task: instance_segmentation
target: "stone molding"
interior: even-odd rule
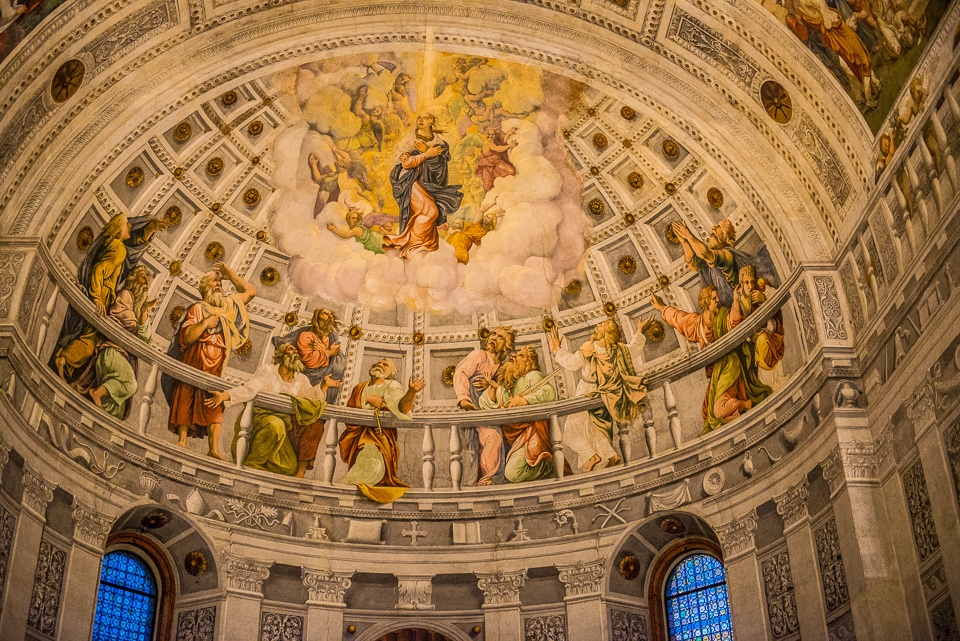
[[[933,387],[929,380],[914,387],[911,397],[904,404],[907,415],[913,426],[918,439],[931,427],[936,424],[936,410]]]
[[[559,571],[559,579],[564,585],[566,593],[566,599],[595,594],[600,594],[602,590],[602,579],[604,575],[603,560],[588,562],[579,561],[575,564],[556,566]]]
[[[831,494],[837,493],[846,482],[859,483],[874,483],[879,481],[892,436],[891,431],[885,430],[876,441],[868,442],[854,441],[838,444],[825,459],[820,462],[823,475],[829,486]]]
[[[405,577],[401,575],[398,579],[398,602],[395,609],[402,610],[434,610],[435,606],[432,602],[432,576]]]
[[[475,573],[478,578],[478,586],[484,594],[484,608],[510,606],[520,607],[519,591],[526,581],[526,569],[517,571],[511,572],[498,571],[493,573]]]
[[[41,520],[45,520],[45,515],[48,504],[53,500],[53,494],[58,485],[47,480],[29,464],[25,462],[22,478],[23,493],[22,498],[22,505]]]
[[[103,551],[111,525],[111,519],[102,515],[86,504],[75,499],[73,503],[74,537],[75,542],[86,546],[99,553]]]
[[[345,591],[351,587],[353,572],[338,572],[301,568],[303,582],[309,593],[308,605],[315,604],[333,605],[339,607],[345,607],[344,599]]]
[[[724,553],[724,561],[728,562],[755,550],[754,534],[757,528],[756,515],[755,510],[751,511],[739,517],[735,518],[730,522],[717,528],[718,537]]]
[[[241,592],[261,597],[262,584],[269,576],[273,562],[266,563],[248,559],[226,552],[222,554],[223,560],[224,573],[227,578],[227,585],[228,591]]]
[[[785,531],[790,529],[804,521],[808,516],[808,508],[807,499],[809,494],[806,478],[801,483],[790,488],[785,492],[775,497],[776,507],[777,513],[782,517]]]
[[[0,439],[0,476],[1,478],[6,465],[9,461],[10,456],[11,446],[5,442]]]

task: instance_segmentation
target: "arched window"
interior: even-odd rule
[[[720,561],[710,554],[695,553],[681,559],[670,572],[665,583],[664,598],[669,641],[733,641],[732,625],[727,590],[725,571]]]
[[[93,627],[92,641],[153,641],[156,624],[159,595],[157,582],[154,572],[148,563],[134,553],[124,550],[118,550],[106,554],[103,560]]]

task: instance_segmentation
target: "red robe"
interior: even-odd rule
[[[187,425],[189,437],[205,437],[211,424],[222,423],[224,407],[220,405],[215,408],[209,408],[203,404],[209,392],[178,381],[174,389],[171,403],[168,427],[171,432],[178,433],[178,426]],[[223,332],[211,333],[205,331],[196,343],[188,346],[184,341],[184,328],[204,320],[203,304],[198,302],[190,307],[178,333],[178,338],[182,352],[182,362],[201,371],[220,377],[226,361],[227,350]]]

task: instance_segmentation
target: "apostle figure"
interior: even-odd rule
[[[784,357],[784,329],[782,311],[778,310],[768,322],[766,326],[757,331],[750,340],[753,347],[753,359],[761,370],[773,371],[779,364]],[[734,304],[738,313],[744,317],[751,315],[766,299],[765,290],[767,285],[762,279],[758,279],[753,265],[745,265],[739,271],[739,286],[734,292]]]
[[[455,369],[453,384],[457,397],[458,408],[466,410],[478,410],[480,395],[493,385],[499,369],[513,350],[515,332],[511,328],[502,326],[489,332],[483,342],[483,348],[476,349],[458,363]],[[478,451],[478,478],[475,484],[479,486],[491,485],[501,466],[503,439],[495,426],[479,426],[471,433],[467,443],[467,450]]]
[[[751,345],[745,343],[736,347],[705,369],[709,381],[702,408],[704,427],[703,433],[707,433],[736,418],[772,393],[772,389],[759,379]],[[720,305],[717,289],[712,285],[702,288],[698,298],[701,313],[687,312],[667,305],[656,295],[651,295],[651,303],[662,314],[665,321],[676,329],[690,341],[698,343],[702,349],[736,327],[743,318],[739,302],[731,308]]]
[[[568,371],[581,372],[576,392],[580,396],[598,397],[604,402],[600,408],[572,415],[567,418],[564,428],[564,443],[576,452],[580,469],[585,472],[595,469],[603,462],[606,468],[620,464],[623,460],[613,447],[614,423],[631,423],[640,414],[638,405],[647,395],[646,383],[635,372],[634,360],[640,361],[645,343],[644,331],[652,319],[638,322],[637,332],[631,344],[624,344],[621,329],[615,320],[609,319],[598,324],[588,341],[572,352],[566,339],[561,338],[555,326],[548,335],[555,362]]]
[[[383,249],[398,249],[402,258],[408,258],[416,253],[436,251],[439,246],[438,226],[444,224],[448,215],[456,212],[460,206],[463,196],[459,185],[448,185],[448,164],[451,158],[448,143],[441,137],[442,131],[436,127],[436,118],[428,112],[417,116],[414,134],[399,142],[397,148],[400,152],[397,163],[390,174],[394,197],[398,204],[400,215],[399,234],[384,236]]]
[[[487,410],[553,402],[557,399],[556,391],[540,370],[538,355],[532,347],[527,346],[520,349],[501,367],[496,380],[496,386],[491,386],[480,396],[479,403],[480,409]],[[549,439],[548,424],[546,420],[535,420],[521,423],[501,425],[503,437],[509,447],[504,466],[504,476],[507,481],[515,483],[543,479],[554,475],[554,461]]]
[[[275,349],[272,363],[260,366],[252,378],[242,385],[223,392],[212,393],[204,402],[205,407],[212,410],[220,407],[246,403],[262,392],[287,395],[292,400],[294,412],[289,414],[253,406],[249,448],[242,463],[246,467],[302,478],[308,469],[313,469],[317,451],[324,429],[321,418],[326,405],[324,399],[328,387],[336,387],[341,384],[327,377],[320,385],[314,387],[303,373],[304,366],[293,345],[283,344]],[[241,434],[241,415],[237,419],[231,450],[235,461],[237,457],[237,444]]]
[[[216,262],[213,270],[200,279],[199,288],[202,299],[188,309],[171,342],[168,355],[204,372],[219,377],[225,369],[231,352],[249,346],[249,322],[246,306],[256,295],[255,288],[224,263]],[[221,404],[205,404],[205,390],[163,375],[162,387],[170,408],[168,428],[179,437],[178,445],[185,448],[188,437],[208,438],[208,456],[226,460],[219,452],[218,442],[222,422],[223,408]],[[236,293],[228,296],[223,294],[221,279],[227,278],[236,289]]]
[[[409,420],[416,396],[425,386],[424,379],[411,379],[406,390],[396,379],[397,369],[392,360],[385,358],[373,364],[369,370],[369,380],[356,384],[347,405],[352,408],[373,409],[377,414],[378,427],[346,425],[339,439],[341,458],[348,466],[348,472],[345,478],[346,483],[357,485],[363,494],[375,502],[382,503],[392,502],[404,494],[409,485],[399,479],[397,475],[399,452],[396,428],[379,427],[379,412],[388,411],[397,418]]]
[[[304,372],[312,385],[320,384],[328,375],[337,380],[341,380],[346,364],[346,358],[341,352],[341,346],[338,332],[340,324],[334,313],[328,309],[319,307],[314,310],[310,325],[283,337],[275,337],[273,341],[276,348],[283,343],[289,343],[294,345],[305,367]],[[338,391],[337,387],[329,387],[326,402],[331,403],[336,402]]]

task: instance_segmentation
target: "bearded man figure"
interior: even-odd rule
[[[339,439],[341,459],[349,466],[345,482],[356,485],[366,497],[378,503],[389,503],[403,495],[409,485],[398,478],[399,449],[396,428],[346,425]],[[410,420],[410,415],[416,396],[425,386],[425,380],[411,378],[406,391],[396,378],[397,369],[392,360],[384,358],[374,363],[369,370],[369,380],[356,385],[347,404],[350,408],[372,409],[378,412],[386,410],[399,419]]]
[[[286,336],[273,339],[275,348],[285,343],[293,344],[305,366],[304,373],[313,385],[319,384],[328,376],[340,381],[346,366],[346,357],[340,352],[341,346],[339,335],[340,323],[333,311],[325,308],[315,308],[310,325]],[[327,399],[328,404],[336,402],[338,392],[337,388],[329,388]]]
[[[325,398],[327,387],[338,387],[340,383],[327,377],[319,386],[313,386],[303,373],[304,365],[293,345],[285,344],[276,348],[271,364],[263,364],[245,384],[223,392],[214,393],[204,402],[208,409],[248,402],[261,392],[287,395],[292,400],[294,411],[291,415],[254,406],[249,449],[243,461],[243,466],[290,476],[303,477],[308,469],[313,469],[317,451],[324,430],[322,416],[326,406]],[[242,432],[239,415],[231,448],[235,461],[237,457],[237,445]]]

